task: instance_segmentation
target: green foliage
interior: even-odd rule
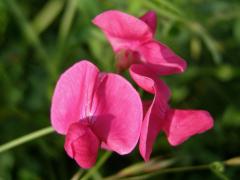
[[[109,9],[117,9],[139,16],[150,10],[156,11],[159,19],[158,24],[157,39],[165,43],[173,49],[188,62],[189,69],[183,74],[163,77],[171,87],[173,95],[171,102],[172,106],[180,108],[207,109],[215,118],[215,128],[206,133],[195,137],[176,148],[170,147],[161,135],[154,147],[153,157],[162,156],[160,161],[148,164],[147,171],[137,150],[131,155],[122,157],[114,154],[94,177],[98,178],[113,175],[118,172],[123,172],[129,175],[129,171],[135,170],[139,173],[146,173],[164,168],[155,164],[167,162],[174,159],[174,167],[204,164],[210,164],[211,170],[184,172],[180,173],[156,174],[163,179],[236,179],[240,177],[239,168],[226,168],[219,162],[239,155],[240,103],[240,2],[236,0],[170,0],[107,0],[103,1],[97,0],[43,0],[39,1],[29,0],[0,0],[0,82],[1,86],[0,101],[0,120],[1,144],[23,135],[50,125],[49,120],[49,111],[51,96],[58,76],[69,66],[80,59],[89,59],[105,71],[115,71],[114,55],[110,46],[104,36],[91,22],[92,18],[102,11]],[[70,179],[78,170],[77,166],[65,153],[63,149],[63,137],[53,134],[41,139],[36,140],[10,151],[0,154],[0,180],[21,179]]]

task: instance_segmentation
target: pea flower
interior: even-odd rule
[[[136,64],[131,66],[130,71],[131,76],[138,85],[146,91],[154,95],[153,101],[148,101],[143,103],[144,111],[144,118],[140,138],[139,147],[140,153],[146,162],[150,157],[151,153],[154,142],[160,132],[164,132],[166,135],[169,143],[174,146],[178,145],[185,141],[190,137],[197,134],[202,133],[207,130],[213,127],[213,120],[211,116],[207,111],[201,110],[188,110],[172,109],[168,104],[169,99],[171,95],[170,91],[167,85],[155,75],[147,68],[143,65]]]
[[[196,134],[201,133],[213,127],[213,120],[211,116],[207,111],[201,110],[188,110],[172,109],[168,104],[171,94],[169,88],[163,81],[158,78],[159,75],[168,75],[183,72],[186,68],[186,62],[165,45],[159,42],[154,39],[154,33],[156,32],[157,20],[156,14],[151,11],[147,13],[139,19],[127,14],[114,10],[110,10],[98,15],[93,21],[104,33],[115,51],[117,59],[117,68],[120,71],[130,68],[130,75],[137,84],[146,91],[154,95],[154,97],[152,101],[143,102],[144,116],[140,138],[139,147],[140,153],[145,160],[149,160],[152,150],[153,144],[159,133],[163,131],[167,136],[169,143],[174,146],[178,145],[185,141],[190,137]]]
[[[165,45],[159,42],[154,39],[154,34],[156,30],[157,22],[157,17],[155,13],[151,11],[147,13],[143,16],[140,19],[122,12],[115,10],[110,10],[104,12],[97,16],[93,19],[93,23],[97,26],[102,30],[109,41],[113,49],[116,54],[117,60],[117,65],[118,71],[125,70],[133,64],[145,64],[151,71],[160,75],[167,75],[175,73],[179,73],[184,71],[186,67],[186,63],[183,59],[178,56],[169,48]]]
[[[139,95],[129,82],[117,74],[99,72],[98,68],[89,62],[84,60],[75,64],[64,72],[59,79],[56,85],[52,99],[51,112],[51,123],[53,127],[59,134],[66,135],[64,147],[68,155],[72,158],[83,168],[90,168],[95,164],[99,148],[101,147],[108,150],[117,152],[117,153],[122,155],[130,153],[136,145],[139,139],[141,129],[142,117],[142,104]]]

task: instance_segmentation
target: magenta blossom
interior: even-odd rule
[[[162,131],[166,134],[169,143],[174,146],[179,145],[193,135],[201,133],[213,127],[213,120],[211,116],[207,111],[201,110],[185,110],[173,109],[169,107],[168,103],[170,96],[170,91],[164,82],[159,79],[147,68],[143,65],[138,65],[136,64],[131,66],[130,73],[135,82],[142,88],[148,92],[154,95],[154,99],[149,102],[144,102],[144,111],[145,115],[142,126],[139,145],[140,152],[144,160],[148,160],[151,154],[153,145],[156,138],[158,134]]]
[[[139,95],[129,82],[120,76],[112,73],[101,73],[94,65],[87,61],[82,61],[75,64],[63,73],[57,83],[52,100],[51,113],[51,122],[54,129],[61,134],[66,135],[65,144],[64,146],[67,153],[70,157],[75,159],[78,164],[83,168],[90,168],[95,164],[99,148],[101,147],[108,150],[117,152],[117,153],[122,155],[130,153],[133,150],[137,143],[140,135],[142,119],[142,104]]]
[[[183,110],[173,109],[169,107],[168,103],[170,96],[170,91],[165,83],[158,78],[159,75],[170,75],[170,74],[183,72],[186,68],[186,64],[184,60],[175,54],[173,51],[163,44],[154,40],[154,34],[156,30],[157,20],[156,14],[153,12],[149,12],[139,19],[119,11],[111,10],[98,15],[92,22],[99,27],[100,27],[110,42],[117,56],[117,66],[120,71],[130,67],[130,74],[133,79],[141,88],[154,95],[154,99],[149,102],[144,102],[144,109],[145,113],[139,143],[140,152],[144,160],[149,160],[154,142],[158,134],[162,131],[165,133],[170,144],[174,146],[180,144],[195,134],[201,133],[209,129],[213,126],[213,119],[207,111],[199,110]]]
[[[139,63],[143,64],[159,75],[166,75],[175,73],[179,73],[184,71],[186,67],[186,63],[183,59],[178,56],[169,48],[165,45],[159,42],[154,39],[154,34],[156,30],[157,20],[156,14],[151,11],[147,13],[140,19],[122,12],[115,10],[111,10],[102,13],[94,18],[93,23],[101,29],[104,33],[111,44],[117,56],[117,67],[119,71],[125,70],[133,64],[137,64]]]

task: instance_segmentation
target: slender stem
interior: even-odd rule
[[[75,173],[70,180],[76,180],[80,179],[81,175],[85,172],[83,171],[85,170],[81,169]]]
[[[40,130],[34,132],[23,136],[19,138],[15,139],[11,141],[1,145],[0,148],[0,153],[1,153],[15,147],[25,143],[27,142],[35,139],[46,135],[52,133],[54,131],[52,127],[48,127],[44,128]]]
[[[101,166],[105,163],[110,156],[111,156],[112,152],[107,151],[106,153],[105,151],[105,153],[93,168],[88,171],[81,179],[82,180],[86,180],[90,178]]]
[[[160,170],[156,172],[153,172],[148,174],[142,175],[131,177],[120,178],[122,179],[120,180],[142,180],[147,179],[154,176],[161,174],[170,173],[174,173],[187,171],[202,170],[210,169],[210,165],[208,163],[207,165],[191,166],[182,167],[170,168]],[[106,180],[110,180],[117,179],[113,176],[106,178]]]

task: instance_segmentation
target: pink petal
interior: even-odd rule
[[[161,89],[160,94],[162,94],[162,97],[166,98],[167,100],[169,99],[171,95],[170,91],[168,87],[164,82],[165,81],[160,80],[156,74],[150,70],[147,66],[140,64],[135,64],[130,67],[129,71],[132,78],[138,85],[139,86],[146,91],[152,94],[155,94],[156,90],[154,86],[158,86],[158,89]]]
[[[104,32],[111,44],[114,50],[114,51],[118,51],[122,49],[129,49],[133,50],[137,47],[142,43],[152,39],[153,35],[150,28],[149,27],[146,23],[139,19],[135,17],[119,11],[115,10],[110,10],[102,13],[94,18],[93,23],[97,26]]]
[[[148,67],[152,69],[152,71],[160,75],[167,75],[175,73],[179,73],[183,72],[186,68],[186,63],[182,58],[178,56],[169,48],[167,46],[156,41],[150,41],[146,43],[141,45],[138,49],[139,54],[142,56],[142,61],[146,63]]]
[[[147,13],[143,15],[140,19],[146,23],[150,28],[153,34],[155,34],[157,25],[157,16],[155,12],[153,11],[148,11]]]
[[[143,107],[143,112],[144,118],[146,114],[152,103],[152,101],[150,100],[144,100],[142,101]]]
[[[156,138],[161,130],[163,129],[165,121],[165,115],[169,108],[168,105],[168,100],[170,96],[170,92],[168,88],[164,82],[158,79],[152,75],[144,65],[132,65],[130,69],[130,73],[132,78],[136,81],[139,86],[146,90],[155,94],[154,98],[151,105],[147,104],[149,107],[146,113],[143,121],[141,133],[140,138],[139,149],[141,154],[145,161],[149,160],[152,150],[152,148]],[[149,86],[149,85],[151,84],[152,85],[151,90]]]
[[[142,156],[145,161],[149,160],[152,150],[154,143],[160,131],[162,130],[163,124],[162,119],[163,121],[163,114],[158,113],[156,109],[157,109],[157,101],[159,101],[155,98],[154,97],[152,104],[145,115],[143,122],[142,127],[139,144],[139,148],[141,156]],[[163,111],[166,108],[164,107],[160,107],[158,108],[162,108]]]
[[[70,125],[75,122],[86,118],[90,112],[90,104],[92,99],[92,95],[96,79],[98,75],[99,70],[92,64],[86,61],[82,61],[75,64],[64,72],[61,76],[57,83],[52,99],[51,112],[51,122],[53,127],[57,132],[65,135]]]
[[[96,112],[93,114],[96,116],[96,120],[94,124],[93,129],[96,135],[100,138],[102,142],[102,146],[107,149],[112,150],[120,154],[126,154],[132,151],[136,145],[139,139],[142,121],[142,104],[139,95],[129,82],[119,75],[109,73],[107,74],[101,74],[99,82],[100,82],[97,86],[94,97],[94,101],[96,105]]]
[[[142,65],[132,65],[130,69],[130,75],[139,86],[145,90],[155,95],[153,101],[149,106],[149,102],[143,104],[145,114],[143,122],[142,127],[140,138],[139,149],[141,154],[145,161],[149,159],[151,154],[153,145],[155,140],[160,132],[163,131],[167,134],[168,140],[171,145],[177,145],[188,139],[190,137],[196,134],[201,133],[213,127],[213,119],[207,111],[197,110],[176,110],[170,109],[168,105],[168,101],[170,96],[170,92],[167,86],[155,76],[155,74],[151,72],[149,68]]]
[[[137,52],[126,49],[127,50],[121,49],[123,50],[118,51],[116,54],[115,58],[117,62],[116,64],[117,70],[117,71],[121,73],[122,72],[125,70],[126,70],[133,64],[137,64],[141,63],[139,54]]]
[[[213,127],[213,120],[211,116],[207,111],[199,110],[183,110],[171,109],[168,113],[167,118],[167,122],[165,125],[164,130],[167,135],[168,140],[171,145],[175,146],[180,144],[185,141],[190,137],[208,130]]]
[[[70,126],[66,136],[65,144],[64,147],[67,153],[71,158],[75,159],[79,166],[83,168],[90,168],[95,164],[97,157],[98,151],[100,144],[100,142],[96,135],[93,132],[89,126],[84,125],[79,122],[78,123],[74,123]]]
[[[165,120],[165,116],[168,109],[169,108],[167,103],[166,101],[160,97],[162,96],[157,93],[156,93],[151,105],[148,110],[144,118],[143,125],[142,123],[142,128],[140,138],[139,149],[141,154],[145,161],[149,160],[152,150],[155,141],[158,135],[162,130],[164,126]]]

